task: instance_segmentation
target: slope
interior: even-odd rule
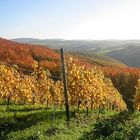
[[[39,61],[41,65],[43,65],[49,69],[50,70],[52,70],[57,69],[59,62],[59,54],[53,50],[49,48],[46,45],[45,47],[40,45],[32,45],[20,43],[18,43],[4,39],[0,38],[0,61],[10,64],[15,64],[19,66],[24,68],[31,69],[33,64],[35,61],[35,60]]]

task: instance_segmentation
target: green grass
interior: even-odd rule
[[[97,50],[97,54],[101,54],[106,55],[108,53],[110,53],[116,51],[125,49],[127,47],[121,47],[123,46],[116,48],[117,47],[113,48],[115,47],[111,48],[101,49],[98,51]]]
[[[138,112],[133,112],[123,111],[125,112],[120,112],[120,113],[105,119],[100,120],[98,123],[94,124],[93,129],[91,129],[91,131],[87,133],[87,132],[82,136],[81,140],[89,140],[93,139],[104,140],[139,140],[140,138],[140,113]]]
[[[53,119],[53,108],[46,109],[45,106],[35,105],[37,106],[29,105],[11,105],[9,111],[6,110],[6,106],[2,102],[0,105],[0,140],[78,140],[111,139],[135,139],[140,138],[140,112],[127,112],[129,111],[119,112],[112,111],[102,110],[99,115],[99,112],[95,110],[93,112],[89,112],[88,118],[83,110],[80,114],[75,114],[75,112],[71,110],[71,120],[68,128],[67,129],[65,118],[65,113],[64,108],[56,110],[54,116],[54,122]]]

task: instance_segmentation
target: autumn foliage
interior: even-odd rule
[[[21,67],[27,68],[28,69],[32,69],[32,65],[34,62],[35,61],[40,61],[42,65],[46,67],[47,68],[52,71],[58,67],[59,65],[59,54],[54,51],[46,46],[37,45],[33,45],[18,43],[4,39],[0,38],[0,61],[5,62],[11,64],[16,64]]]
[[[53,76],[55,75],[60,76],[60,57],[59,53],[45,46],[37,45],[33,45],[18,43],[4,39],[0,38],[0,61],[3,62],[10,64],[15,64],[26,69],[31,70],[34,74],[35,70],[35,69],[31,66],[37,62],[39,62],[40,67],[42,67],[42,71],[48,69]],[[100,74],[98,74],[102,77],[107,77],[108,79],[104,78],[101,80],[106,79],[106,80],[108,84],[108,87],[106,83],[105,86],[104,90],[110,89],[107,88],[113,88],[115,87],[114,91],[117,93],[118,92],[122,95],[123,100],[126,102],[128,109],[133,109],[134,105],[134,100],[136,92],[136,88],[135,87],[140,73],[140,69],[124,66],[126,67],[112,66],[108,66],[96,64],[91,62],[84,58],[77,58],[74,56],[76,59],[75,64],[75,69],[77,69],[76,74],[79,70],[80,71],[79,76],[75,77],[79,82],[79,77],[81,77],[82,76],[81,71],[88,71],[89,75],[83,74],[85,77],[87,76],[91,77],[95,80],[93,75],[91,76],[91,68],[93,71],[93,67],[96,67],[95,71],[97,72],[96,68]],[[17,94],[15,99],[19,100],[18,99],[17,96],[18,97],[22,98],[22,102],[23,101],[33,102],[33,98],[35,90],[34,91],[33,93],[32,88],[33,89],[40,88],[36,84],[35,82],[33,85],[33,81],[36,81],[34,76],[29,74],[27,76],[25,71],[22,76],[20,72],[13,69],[6,68],[9,72],[9,73],[6,73],[6,71],[1,71],[1,74],[5,72],[5,74],[9,79],[13,78],[16,83],[22,83],[19,87],[24,87],[19,89],[21,91]],[[62,89],[62,82],[58,80],[58,83],[54,82],[53,83],[50,78],[50,84],[51,82],[53,86],[57,86],[56,87],[55,89],[50,87],[49,90],[52,92],[48,94],[51,99],[51,100],[46,100],[46,95],[41,99],[41,97],[36,98],[36,102],[40,103],[42,102],[46,101],[48,105],[55,99],[58,104],[63,104],[63,98],[60,97],[61,99],[58,98],[61,93]],[[81,97],[84,100],[81,105],[87,103],[88,99],[84,98],[86,94],[88,94],[86,92],[90,92],[90,88],[84,93],[85,95],[81,95],[83,91],[80,86],[78,87],[80,91],[80,97],[77,92],[76,94],[78,95],[75,100],[76,100],[76,104],[78,99],[79,101]],[[12,81],[8,81],[8,79],[2,80],[9,82],[11,82],[6,86],[11,86],[13,87],[8,90],[14,91],[12,89],[16,90],[17,87],[12,86]],[[9,96],[13,95],[13,93],[5,90],[5,92],[4,96]],[[93,101],[91,96],[89,102],[88,100],[88,105],[89,103],[92,109],[92,104],[94,100]],[[18,73],[15,75],[21,76],[19,79],[10,74],[11,71],[11,73]],[[23,93],[27,91],[32,94],[30,94],[30,98],[29,98]],[[86,79],[87,81],[87,87],[90,87],[90,79]],[[44,91],[42,91],[42,95],[43,94],[48,90],[44,88]],[[75,81],[75,85],[81,84],[80,83]],[[73,63],[71,66],[69,65],[73,71]],[[105,74],[101,74],[100,69]],[[72,90],[73,86],[69,85]],[[27,87],[24,83],[28,83]],[[41,90],[43,85],[40,85]],[[85,82],[82,87],[84,88]],[[72,76],[70,80],[71,83],[72,78]],[[76,87],[75,86],[73,90],[75,90]],[[45,81],[45,79],[43,83],[47,82]],[[77,91],[74,91],[71,95],[75,92]],[[20,93],[20,96],[17,95]],[[3,68],[0,70],[4,70]],[[113,81],[111,82],[109,79]],[[0,88],[4,89],[4,87]],[[57,96],[53,95],[57,94]],[[71,100],[71,104],[73,104]],[[74,70],[73,73],[75,73]],[[71,75],[71,73],[68,74]],[[117,89],[118,91],[115,91]],[[4,67],[6,66],[1,66]],[[93,82],[96,83],[95,81]]]

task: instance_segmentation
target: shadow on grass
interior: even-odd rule
[[[42,110],[44,108],[39,107],[41,108],[27,108],[29,107],[25,108],[27,107],[18,109],[11,108],[7,111],[12,112],[28,112],[33,111]]]
[[[22,116],[19,112],[17,115],[12,114],[14,115],[12,117],[8,117],[2,118],[0,120],[0,140],[2,139],[2,140],[6,139],[6,135],[10,133],[11,132],[16,132],[16,131],[25,129],[37,124],[38,123],[44,121],[50,122],[51,120],[52,112],[51,110],[45,111],[47,110],[41,110],[43,111],[38,111],[30,113],[22,114]],[[65,117],[65,112],[63,111],[56,111],[55,113],[55,117],[56,121],[57,119]]]
[[[3,110],[11,112],[27,112],[39,110],[45,109],[46,110],[50,110],[51,108],[50,107],[40,106],[29,105],[21,104],[10,104],[9,107],[8,111],[7,109],[7,105],[4,103],[0,103],[0,108],[2,108],[2,110],[0,110],[0,113],[2,111],[3,113]]]
[[[93,127],[93,129],[89,132],[84,133],[82,137],[78,140],[88,140],[103,139],[110,137],[114,132],[117,132],[118,135],[118,132],[123,132],[124,130],[124,128],[126,121],[130,121],[132,119],[131,115],[132,117],[133,112],[123,111],[124,112],[120,112],[120,113],[113,116],[109,118],[98,121]],[[134,131],[138,131],[139,130],[138,128],[134,128],[133,132]]]

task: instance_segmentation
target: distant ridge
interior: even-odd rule
[[[22,43],[27,43],[37,41],[42,41],[40,39],[32,38],[16,38],[11,40],[17,42]]]
[[[20,43],[30,43],[34,44],[35,42],[35,44],[41,42],[46,42],[46,41],[50,42],[53,41],[51,42],[58,41],[64,41],[64,39],[44,39],[30,38],[14,38],[16,39],[11,39],[11,41],[14,41]]]

